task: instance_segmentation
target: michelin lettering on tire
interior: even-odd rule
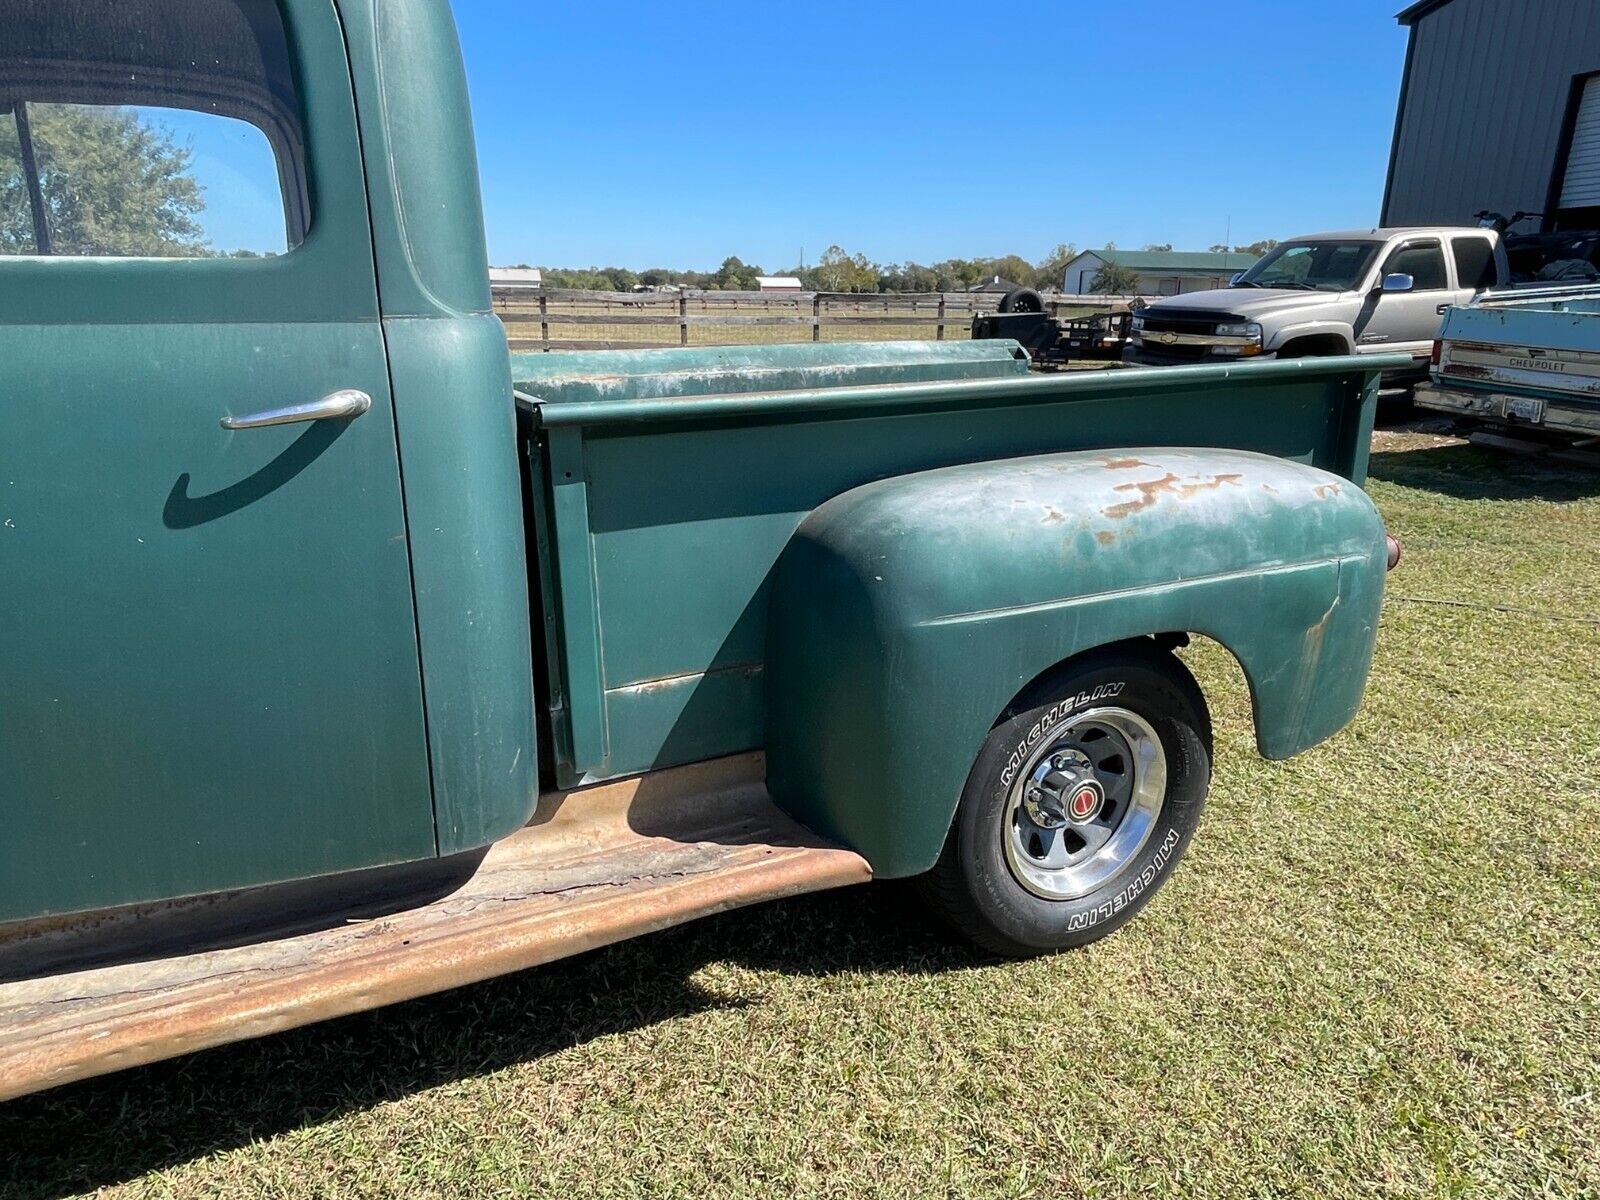
[[[1060,699],[1030,727],[1025,738],[1015,746],[1001,775],[1002,784],[1009,786],[1013,780],[1016,772],[1038,741],[1073,713],[1092,704],[1116,697],[1125,690],[1126,684],[1121,681],[1095,687],[1092,691],[1080,692],[1073,696]]]
[[[1012,702],[976,754],[939,859],[923,883],[924,892],[957,928],[993,952],[1022,957],[1086,945],[1122,927],[1152,899],[1180,861],[1203,812],[1211,771],[1211,724],[1203,693],[1185,666],[1164,647],[1136,640],[1084,654]]]
[[[1180,831],[1170,828],[1150,861],[1139,874],[1114,896],[1087,913],[1075,913],[1068,919],[1067,928],[1069,932],[1076,932],[1091,928],[1121,912],[1156,881],[1181,839]]]

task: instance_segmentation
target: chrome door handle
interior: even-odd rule
[[[244,416],[221,418],[221,427],[227,430],[241,430],[325,420],[352,419],[369,411],[373,404],[371,396],[361,390],[347,389],[334,392],[315,402],[265,411]]]

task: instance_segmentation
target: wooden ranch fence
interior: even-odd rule
[[[1000,297],[992,293],[768,293],[684,290],[680,292],[625,293],[563,289],[496,288],[493,307],[506,326],[513,351],[542,351],[844,340],[952,340],[968,338],[973,315],[996,309]],[[1047,309],[1059,317],[1126,308],[1134,297],[1046,294]]]

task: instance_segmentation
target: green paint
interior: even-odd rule
[[[0,920],[139,902],[450,854],[490,844],[528,819],[538,786],[529,590],[537,597],[554,777],[568,785],[769,746],[775,791],[794,811],[898,875],[931,862],[978,741],[1016,689],[1078,649],[1166,629],[1209,632],[1237,652],[1258,695],[1262,751],[1289,755],[1340,727],[1360,700],[1381,581],[1381,525],[1356,484],[1363,479],[1378,371],[1406,360],[1378,357],[1139,372],[1031,376],[1012,343],[816,344],[509,358],[489,298],[466,85],[446,5],[424,0],[283,0],[305,111],[314,215],[305,245],[275,260],[0,260],[0,423],[0,625],[0,792],[12,800],[0,853]],[[369,392],[373,410],[352,422],[223,433],[219,417],[311,401],[342,387]],[[1106,514],[1170,472],[1178,491],[1205,478],[1222,482]],[[1088,451],[1123,446],[1149,466],[1115,468]]]
[[[0,839],[0,920],[162,898],[427,857],[436,845],[389,369],[380,316],[353,103],[338,22],[327,3],[291,3],[318,210],[310,238],[296,252],[266,262],[0,258],[0,428],[0,628],[0,794],[8,798],[5,836]],[[329,424],[224,432],[219,418],[313,400],[342,387],[368,391],[374,409],[346,426]]]
[[[802,821],[864,852],[881,876],[912,875],[933,865],[977,749],[1008,704],[1042,673],[1085,650],[1148,634],[1191,631],[1222,641],[1241,662],[1255,698],[1259,746],[1272,759],[1296,754],[1344,727],[1358,709],[1374,645],[1385,566],[1385,530],[1369,498],[1339,476],[1293,462],[1235,451],[1162,449],[1158,447],[980,463],[888,479],[838,496],[811,513],[788,546],[774,576],[768,661],[769,777],[775,795]]]
[[[630,353],[627,373],[610,372],[607,355],[570,356],[534,380],[526,372],[555,356],[514,362],[519,388],[543,397],[538,407],[552,508],[542,570],[560,583],[558,619],[547,626],[547,655],[563,686],[555,759],[563,785],[633,773],[762,746],[767,739],[767,707],[777,685],[764,677],[774,568],[802,522],[821,504],[862,484],[950,465],[1075,449],[1140,445],[1250,447],[1351,478],[1362,477],[1375,397],[1368,384],[1389,359],[1310,360],[1247,366],[1039,375],[1017,374],[1006,359],[964,362],[947,347],[929,347],[929,357],[974,375],[950,381],[900,380],[918,348],[865,346],[745,347],[752,361],[772,351],[804,352],[783,362],[786,390],[739,374],[699,373],[719,350]],[[654,360],[672,382],[667,396],[649,367]],[[633,398],[633,378],[649,378],[645,400]],[[1261,564],[1279,553],[1269,538],[1260,543]],[[843,371],[856,372],[844,386],[829,386]]]

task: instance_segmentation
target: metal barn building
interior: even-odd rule
[[[1411,31],[1382,214],[1382,225],[1467,224],[1481,209],[1507,214],[1520,210],[1544,215],[1530,227],[1547,229],[1600,228],[1600,0],[1421,0],[1398,14]]]

